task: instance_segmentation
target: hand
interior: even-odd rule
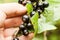
[[[23,14],[24,15],[26,12],[26,8],[20,4],[16,3],[8,3],[6,4],[0,4],[0,40],[12,40],[13,38],[14,32],[18,30],[18,27],[16,26],[19,26],[22,22],[22,18],[21,20]],[[27,36],[26,37],[22,35],[23,36],[17,37],[21,40],[31,40],[33,37],[33,33],[31,33]]]

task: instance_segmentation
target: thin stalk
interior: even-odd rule
[[[47,31],[45,31],[44,34],[44,40],[47,40],[47,35],[46,37]]]

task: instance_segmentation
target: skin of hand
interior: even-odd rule
[[[22,22],[22,17],[26,12],[26,7],[23,6],[23,5],[16,3],[8,3],[4,4],[0,4],[0,40],[12,40],[13,38],[14,32],[19,29],[18,28],[17,26],[19,26]],[[17,37],[21,40],[32,40],[33,36],[33,33],[31,33],[27,36],[21,35],[23,36]]]

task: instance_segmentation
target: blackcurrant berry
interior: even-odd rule
[[[37,11],[39,14],[40,15],[42,11],[43,10],[38,9]]]
[[[24,36],[28,36],[29,33],[27,29],[23,30],[22,32]]]
[[[33,5],[33,11],[37,11],[35,10],[39,7],[37,5]]]
[[[30,23],[28,23],[26,27],[27,27],[28,31],[29,30],[33,29],[33,25]]]
[[[29,0],[32,2],[38,2],[40,0]]]
[[[25,6],[27,4],[27,0],[25,0],[21,3]]]
[[[27,3],[28,2],[25,2],[21,3],[25,6]]]
[[[19,40],[19,38],[13,38],[13,40]]]
[[[24,15],[22,18],[22,19],[24,23],[28,23],[29,21],[29,16],[28,15]]]
[[[22,4],[23,0],[18,0],[18,3],[21,4]]]
[[[46,8],[49,6],[49,3],[45,1],[43,3],[43,7]]]
[[[31,18],[35,13],[35,11],[32,11],[30,14]]]
[[[41,0],[44,1],[46,0]]]
[[[24,24],[23,24],[21,24],[19,28],[21,30],[27,29],[26,28]]]
[[[38,5],[38,7],[43,8],[43,4],[39,2]]]
[[[43,11],[41,12],[44,12],[44,8],[39,8]]]
[[[31,3],[32,2],[28,0],[27,3]]]

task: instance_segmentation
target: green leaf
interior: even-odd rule
[[[38,34],[31,40],[44,40],[44,35],[42,34]]]
[[[53,18],[54,14],[52,10],[53,9],[48,8],[47,7],[43,13],[43,15],[46,19],[46,23],[47,22],[53,21]]]
[[[43,14],[47,16],[46,19],[49,19],[47,21],[51,19],[52,24],[53,24],[55,25],[59,23],[55,21],[59,21],[60,19],[60,1],[58,0],[48,0],[49,4],[50,4],[48,8],[45,9],[45,14]],[[49,16],[48,18],[49,14],[48,15],[46,11],[49,11],[47,12],[51,14],[51,15],[50,18]]]
[[[52,30],[56,29],[56,27],[49,22],[47,24],[46,19],[42,14],[40,19],[38,19],[38,33],[41,33],[45,31]]]
[[[35,30],[34,34],[35,32],[35,36],[38,31],[38,16],[39,16],[37,12],[35,14],[31,19],[31,21],[34,27],[34,32]]]
[[[56,21],[60,19],[60,5],[56,5],[54,8],[54,21]]]
[[[28,14],[33,11],[33,8],[31,3],[27,3],[26,6]]]
[[[60,4],[60,0],[48,0],[49,4],[53,5],[53,6],[57,4]]]

